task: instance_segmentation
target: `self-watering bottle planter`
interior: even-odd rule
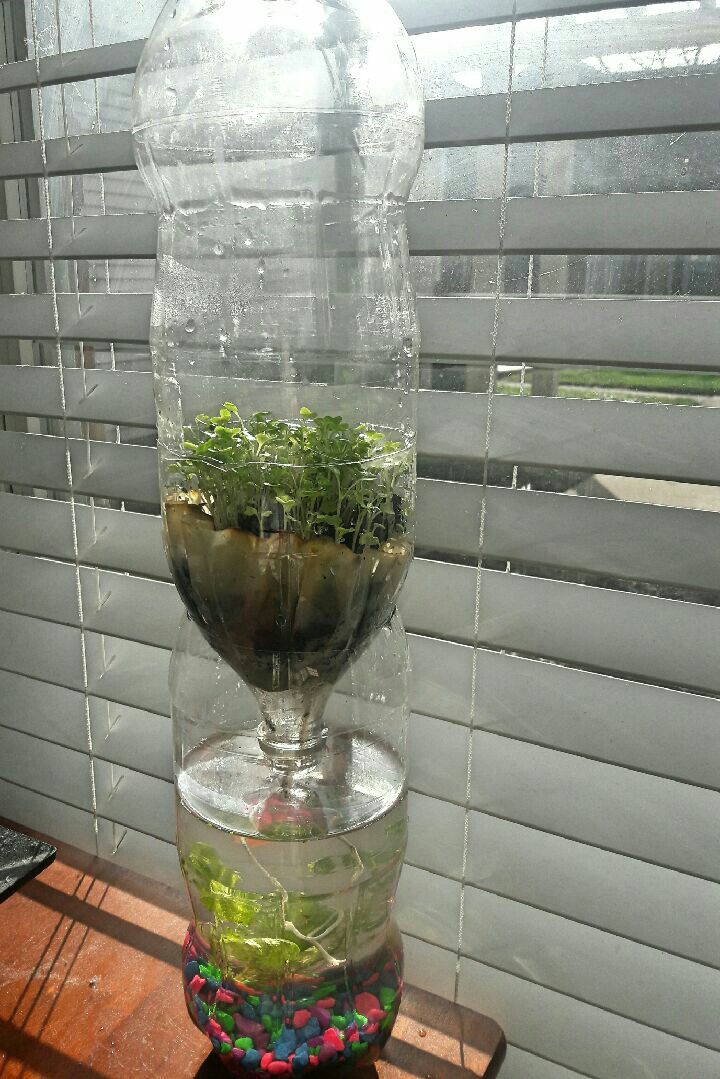
[[[403,211],[423,146],[423,106],[413,50],[395,14],[383,0],[170,0],[146,44],[135,82],[133,131],[137,162],[159,205],[158,258],[151,327],[165,547],[175,583],[187,609],[171,664],[179,854],[194,913],[182,954],[187,1011],[232,1073],[268,1076],[359,1066],[374,1060],[391,1031],[402,992],[402,945],[391,913],[406,836],[407,644],[396,606],[413,552],[418,337]]]

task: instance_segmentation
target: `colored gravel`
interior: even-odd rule
[[[191,925],[183,949],[183,981],[187,1007],[192,1020],[205,1033],[225,1067],[235,1075],[263,1077],[310,1074],[329,1067],[344,1066],[348,1068],[368,1064],[377,1059],[395,1021],[402,993],[401,956],[386,950],[359,965],[344,967],[333,976],[326,970],[320,979],[288,978],[284,992],[245,984],[225,975],[213,962],[204,944]]]

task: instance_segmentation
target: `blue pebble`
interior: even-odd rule
[[[284,1061],[288,1060],[291,1051],[290,1046],[286,1043],[279,1041],[273,1045],[272,1050],[276,1059]]]
[[[296,1048],[298,1039],[296,1031],[290,1027],[285,1027],[278,1038],[278,1042],[289,1046],[291,1052]]]
[[[251,1049],[246,1051],[244,1056],[241,1061],[242,1066],[249,1071],[254,1070],[259,1066],[261,1059],[261,1055],[259,1051],[255,1049]]]
[[[220,1046],[220,1041],[216,1038],[211,1036],[210,1040],[213,1047],[216,1051],[219,1050]]]
[[[309,1054],[306,1046],[302,1046],[296,1053],[292,1065],[293,1073],[300,1073],[309,1063]]]
[[[305,1025],[301,1030],[301,1036],[306,1041],[321,1034],[322,1030],[318,1018],[313,1016]]]
[[[190,960],[184,966],[184,973],[187,980],[190,981],[194,977],[199,974],[199,963],[195,960]]]
[[[376,1040],[377,1036],[377,1032],[369,1034],[366,1034],[361,1032],[359,1036],[361,1041],[366,1043],[370,1043]]]
[[[255,1020],[257,1017],[256,1009],[246,1001],[240,1006],[240,1012],[242,1016],[250,1020]]]
[[[207,988],[215,993],[220,986],[220,982],[211,979],[207,979]]]

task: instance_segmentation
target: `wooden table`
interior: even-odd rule
[[[180,985],[180,946],[190,914],[186,896],[59,843],[57,861],[0,906],[0,1075],[5,1079],[91,1079],[150,1076],[205,1079],[228,1079],[228,1074],[209,1052],[208,1042],[187,1018]],[[364,1079],[465,1079],[496,1076],[505,1049],[502,1030],[491,1020],[411,987],[406,992],[393,1036],[378,1063],[357,1073]]]

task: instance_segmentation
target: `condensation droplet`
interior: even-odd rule
[[[219,333],[219,339],[221,344],[225,344],[228,340],[228,336],[227,332],[222,328]]]
[[[218,241],[213,246],[213,253],[219,256],[224,253],[224,248],[223,244]]]
[[[194,319],[190,318],[185,322],[185,329],[186,333],[191,334],[195,332],[196,326]]]

